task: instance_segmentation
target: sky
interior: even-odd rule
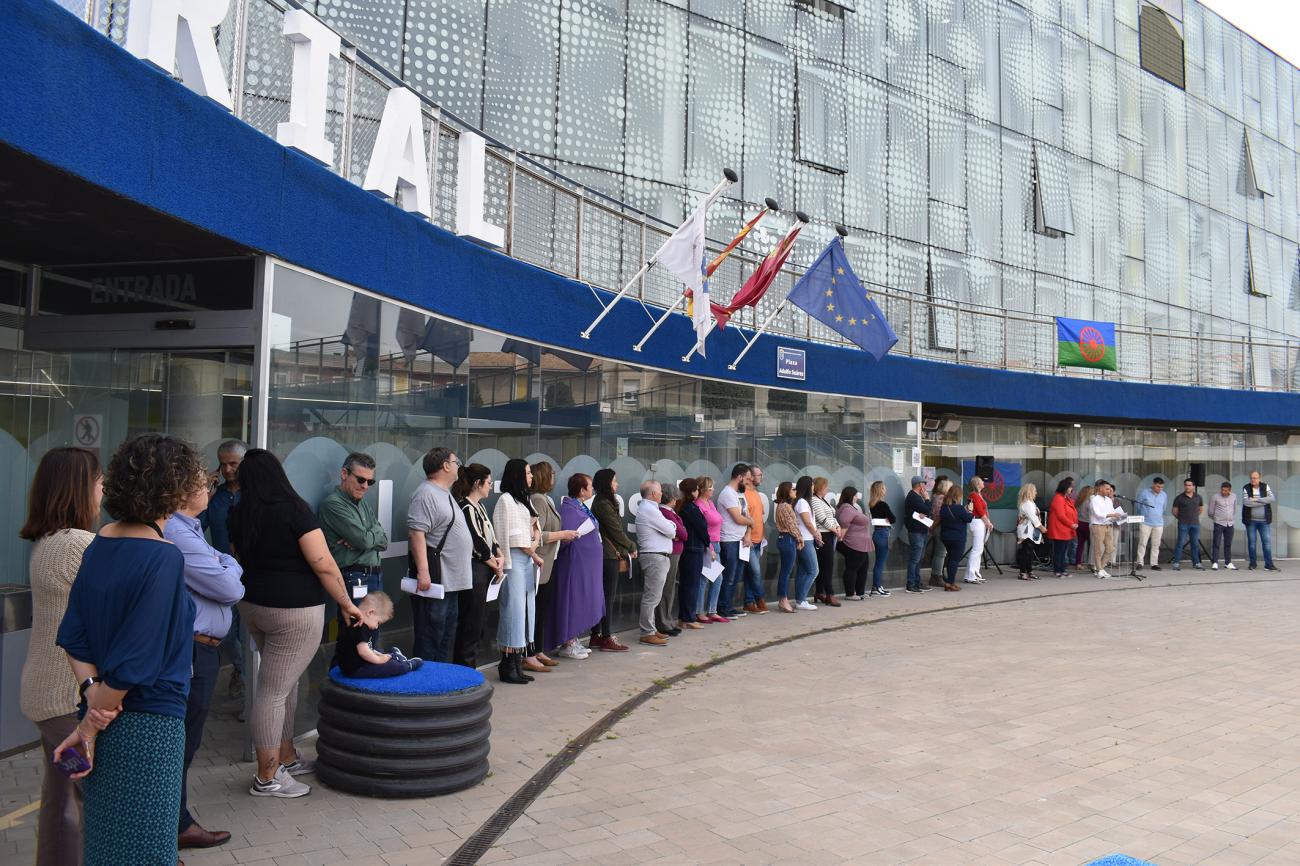
[[[1300,0],[1198,0],[1202,5],[1211,9],[1296,66],[1300,68]]]

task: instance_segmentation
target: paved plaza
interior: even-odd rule
[[[801,634],[806,636],[717,664],[668,688],[611,726],[556,779],[482,858],[483,863],[933,864],[937,866],[1084,864],[1116,852],[1162,865],[1300,864],[1300,679],[1293,660],[1300,641],[1300,582],[1169,571],[1145,584],[1080,576],[1027,583],[1004,578],[958,593],[902,594],[793,616],[774,613],[683,635],[667,647],[567,662],[529,687],[497,687],[491,777],[458,796],[382,802],[339,794],[317,784],[310,797],[292,801],[257,800],[246,795],[252,765],[237,764],[243,728],[224,707],[191,774],[192,804],[202,825],[235,833],[226,847],[183,855],[188,866],[348,864],[383,866],[441,863],[561,748],[620,702],[663,679],[753,645]],[[38,757],[30,752],[0,763],[0,863],[30,862],[35,815],[22,813],[38,792]]]

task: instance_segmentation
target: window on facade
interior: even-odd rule
[[[1259,140],[1258,135],[1254,130],[1247,128],[1245,133],[1243,145],[1244,149],[1245,177],[1247,191],[1257,196],[1273,195],[1273,188],[1266,158],[1266,153]]]
[[[808,64],[800,64],[797,69],[797,110],[796,141],[797,157],[800,161],[841,174],[847,170],[846,109],[844,88],[835,85],[829,75]]]
[[[1154,5],[1143,3],[1140,13],[1139,24],[1140,58],[1141,65],[1144,70],[1181,89],[1185,89],[1185,67],[1184,40],[1179,24],[1163,10]]]
[[[622,402],[625,407],[630,408],[634,408],[638,406],[641,387],[641,383],[639,379],[625,379],[622,384]]]
[[[835,0],[795,0],[795,6],[816,11],[837,18],[843,18],[846,11],[853,11],[853,5],[848,2],[835,2]]]
[[[1247,230],[1248,288],[1250,294],[1258,296],[1268,296],[1272,294],[1272,276],[1266,241],[1265,232],[1257,227],[1248,225]]]
[[[1059,238],[1075,232],[1072,210],[1072,201],[1069,184],[1069,176],[1064,154],[1055,148],[1035,142],[1033,156],[1034,175],[1033,179],[1035,231],[1046,236]]]

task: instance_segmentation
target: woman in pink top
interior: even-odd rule
[[[706,564],[716,559],[720,554],[720,537],[723,518],[717,510],[713,500],[714,483],[712,478],[702,476],[697,479],[699,487],[698,507],[704,516],[708,527],[709,539],[713,554]],[[711,582],[707,580],[701,582],[699,601],[696,607],[699,616],[710,622],[720,623],[731,622],[729,618],[718,616],[717,611],[722,581],[718,579]]]

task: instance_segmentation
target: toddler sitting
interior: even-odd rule
[[[394,611],[393,601],[384,592],[371,592],[356,603],[361,615],[361,622],[341,628],[336,646],[333,664],[337,665],[344,676],[355,678],[379,678],[394,677],[417,669],[423,664],[420,658],[407,658],[395,647],[389,654],[376,651],[373,644],[378,635],[378,627],[392,619]]]

